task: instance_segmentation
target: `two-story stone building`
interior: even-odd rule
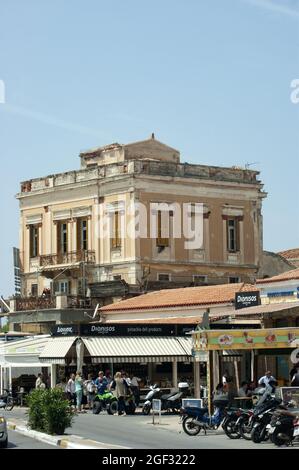
[[[36,331],[33,325],[45,323],[44,331],[55,322],[78,321],[86,320],[85,310],[89,315],[96,304],[107,304],[125,297],[163,288],[238,282],[254,282],[260,263],[262,248],[262,201],[265,196],[256,171],[234,167],[229,168],[181,163],[179,151],[157,141],[153,134],[150,139],[126,145],[114,144],[80,153],[81,169],[34,179],[21,183],[21,191],[17,196],[20,206],[20,256],[22,275],[22,296],[14,300],[10,321],[16,326],[22,324],[22,329]],[[193,207],[200,204],[203,222],[200,226],[203,244],[195,248],[186,248],[184,206],[188,208],[195,233]],[[145,219],[136,220],[136,205],[142,209]]]

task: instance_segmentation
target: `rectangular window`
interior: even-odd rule
[[[116,211],[113,213],[112,228],[112,248],[120,248],[121,246],[121,236],[120,229],[121,225],[120,218],[120,211]]]
[[[159,247],[168,247],[169,245],[169,236],[168,238],[162,237],[162,211],[158,211],[157,216],[157,233],[156,246]],[[167,215],[168,223],[169,225],[169,213],[164,213],[164,217],[166,217]],[[169,226],[168,228],[168,234],[169,232]]]
[[[88,221],[85,219],[77,219],[77,251],[84,251],[88,250]]]
[[[66,254],[68,251],[68,226],[67,222],[59,222],[57,228],[57,248],[58,254]]]
[[[240,278],[238,277],[232,276],[230,277],[229,278],[229,283],[238,283],[240,282]]]
[[[193,281],[195,285],[201,285],[206,283],[207,279],[207,277],[203,275],[193,275]]]
[[[170,278],[170,274],[159,273],[158,276],[158,281],[168,281],[172,280]]]
[[[239,251],[239,223],[238,219],[234,218],[229,218],[227,221],[227,248],[229,252],[235,252]]]
[[[58,281],[54,282],[54,293],[57,294],[69,294],[70,287],[69,282],[70,281],[63,280],[62,281]]]
[[[30,225],[30,258],[34,258],[38,256],[39,256],[39,229],[38,225]]]
[[[31,287],[31,296],[37,297],[38,295],[38,284],[32,284]]]

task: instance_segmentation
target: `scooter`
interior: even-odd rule
[[[188,383],[184,382],[180,382],[177,389],[174,389],[171,393],[167,394],[161,395],[161,389],[156,385],[150,386],[150,391],[147,395],[142,410],[142,414],[148,415],[152,407],[152,399],[161,399],[161,410],[169,412],[179,412],[182,405],[182,398],[186,397],[189,391],[189,387]]]
[[[181,414],[183,415],[182,422],[182,426],[185,433],[191,436],[197,435],[202,429],[206,433],[208,429],[216,430],[221,424],[225,415],[225,411],[224,411],[228,404],[228,400],[214,400],[214,413],[210,416],[207,408],[199,408],[191,407],[181,408]]]
[[[299,428],[298,415],[288,410],[276,410],[273,415],[270,424],[267,428],[271,442],[275,444],[276,446],[287,445],[287,446],[291,444],[293,440],[299,436]]]
[[[251,410],[244,412],[240,417],[237,422],[238,427],[241,437],[247,440],[251,440],[252,438],[251,434],[255,423],[258,418],[258,416],[268,410],[273,410],[277,408],[281,404],[282,400],[274,397],[270,394],[264,394],[262,398],[257,402],[255,407]]]
[[[156,385],[158,384],[153,384],[155,385],[150,386],[150,390],[147,394],[145,398],[145,401],[142,408],[142,414],[147,415],[150,413],[152,406],[152,400],[160,398],[161,394],[160,388]]]
[[[6,410],[10,411],[13,409],[14,405],[14,400],[12,394],[8,389],[4,389],[5,394],[0,395],[0,408],[4,408]]]
[[[166,410],[164,411],[170,412],[170,409],[173,413],[177,413],[179,412],[182,405],[182,398],[184,398],[188,395],[189,391],[189,387],[188,383],[184,382],[180,382],[178,385],[178,389],[173,390],[170,394],[165,394],[161,396],[161,410]]]

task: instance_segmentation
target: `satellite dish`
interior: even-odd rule
[[[299,361],[299,348],[296,349],[292,352],[290,357],[291,361],[293,364],[297,364]]]

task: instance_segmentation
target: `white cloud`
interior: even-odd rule
[[[2,109],[11,113],[33,119],[43,123],[75,132],[94,136],[98,137],[105,134],[98,130],[94,129],[74,123],[62,120],[56,117],[48,115],[38,111],[31,110],[18,106],[6,104]]]

